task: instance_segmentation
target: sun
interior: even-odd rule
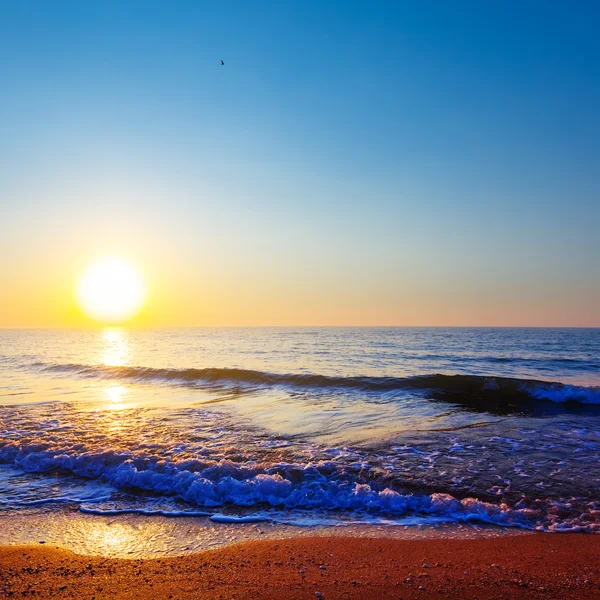
[[[83,272],[79,278],[76,287],[76,297],[81,310],[89,317],[97,321],[107,324],[118,324],[129,320],[138,314],[144,303],[146,296],[146,285],[140,273],[133,265],[118,257],[107,257],[90,264]]]

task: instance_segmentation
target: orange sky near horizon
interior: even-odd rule
[[[285,277],[285,273],[244,273],[242,265],[235,272],[206,268],[198,273],[175,259],[173,269],[167,263],[148,265],[140,258],[132,261],[142,272],[148,287],[148,297],[140,313],[123,325],[134,327],[248,326],[555,326],[593,327],[600,325],[596,306],[583,290],[574,304],[572,294],[564,298],[555,290],[526,286],[517,289],[501,284],[482,286],[473,293],[473,287],[449,278],[444,282],[413,279],[390,278],[382,286],[383,274],[375,272],[352,276],[342,273],[307,272],[304,278]],[[75,296],[77,278],[90,260],[83,256],[66,258],[61,266],[45,259],[19,272],[7,273],[4,266],[0,272],[11,293],[0,296],[0,327],[98,327],[98,323],[86,316],[78,305]]]

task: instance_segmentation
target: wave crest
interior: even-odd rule
[[[349,390],[378,393],[406,390],[432,390],[436,398],[453,400],[459,398],[488,399],[501,398],[508,401],[547,401],[562,403],[600,404],[600,387],[590,387],[536,380],[476,375],[448,375],[440,374],[406,377],[372,377],[360,376],[344,377],[313,374],[281,374],[234,368],[194,368],[182,369],[74,364],[53,364],[35,363],[36,366],[48,371],[73,373],[80,376],[125,379],[140,381],[159,381],[183,385],[224,387],[232,385],[250,387],[271,387],[275,386],[322,390]]]

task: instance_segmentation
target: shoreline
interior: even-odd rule
[[[592,534],[565,534],[531,533],[522,535],[465,539],[456,538],[402,539],[383,537],[296,537],[247,541],[183,556],[151,559],[124,559],[84,556],[47,544],[20,546],[0,546],[0,597],[73,598],[173,599],[202,598],[240,599],[245,598],[374,598],[477,598],[484,600],[515,598],[600,598],[600,537]]]
[[[209,517],[149,515],[135,513],[111,515],[103,515],[83,513],[73,506],[47,506],[0,512],[0,545],[37,545],[41,542],[50,547],[60,547],[81,555],[107,558],[146,559],[183,556],[206,550],[229,546],[236,543],[293,538],[341,537],[414,540],[419,539],[470,539],[530,535],[531,530],[472,523],[443,523],[427,522],[408,524],[391,524],[362,522],[311,525],[289,524],[270,521],[249,522],[239,521],[213,521]]]

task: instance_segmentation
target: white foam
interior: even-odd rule
[[[262,505],[290,509],[298,508],[306,509],[347,510],[394,515],[423,514],[464,522],[476,521],[531,528],[535,523],[535,512],[524,509],[516,510],[503,505],[481,502],[473,498],[459,500],[448,494],[417,495],[401,493],[388,488],[378,490],[369,484],[338,478],[328,478],[311,464],[293,466],[297,482],[293,482],[280,474],[259,472],[254,468],[224,460],[196,472],[188,470],[185,462],[181,464],[167,460],[152,460],[107,450],[98,454],[84,453],[80,455],[56,454],[50,451],[24,452],[13,449],[9,453],[20,468],[35,472],[62,469],[84,477],[101,478],[118,488],[135,488],[176,498],[199,507],[207,508],[228,505],[247,507]],[[107,515],[107,510],[86,506],[84,510],[89,512],[96,511]],[[335,475],[336,465],[324,463]],[[7,457],[7,450],[3,448],[0,455],[4,461]]]
[[[545,385],[543,386],[537,386],[526,390],[529,395],[536,399],[547,400],[558,403],[564,403],[570,401],[574,401],[586,404],[600,404],[600,387],[586,387],[570,385]]]
[[[243,523],[262,522],[270,520],[266,515],[255,515],[241,516],[218,514],[214,514],[210,516],[210,520],[215,522],[222,523]]]

